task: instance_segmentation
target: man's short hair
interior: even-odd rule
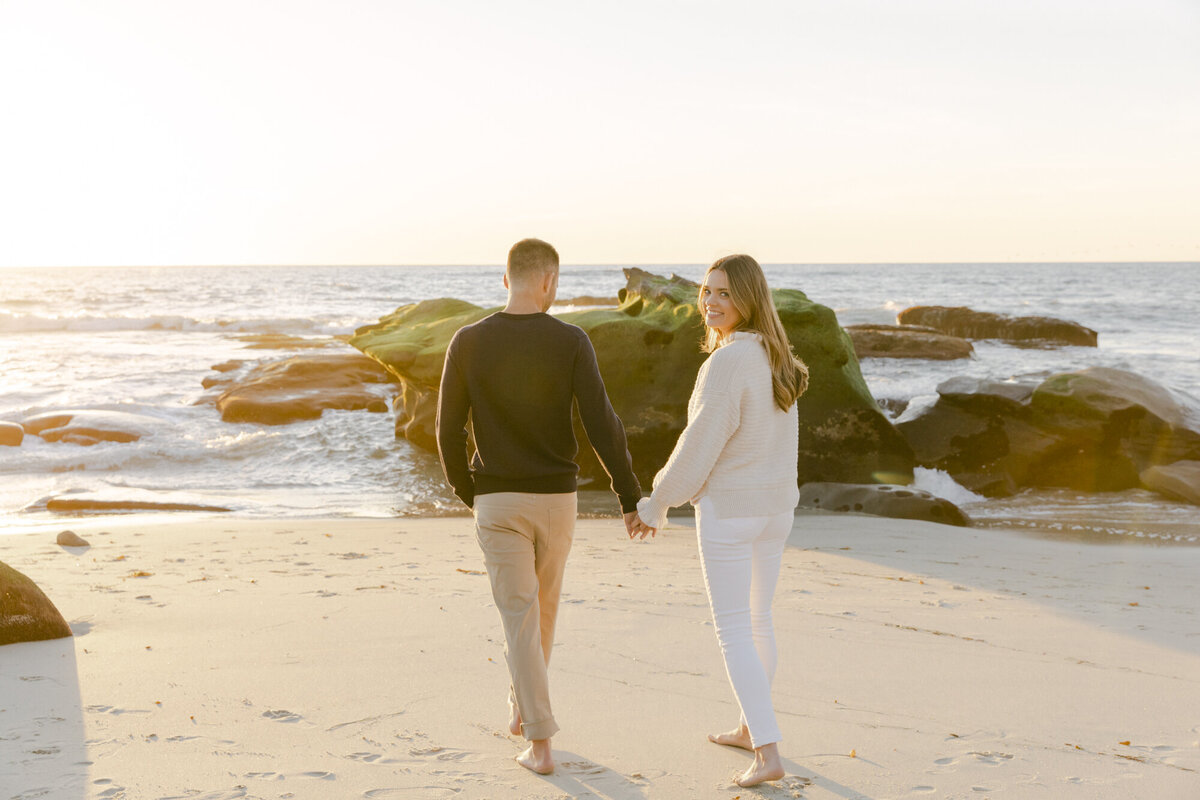
[[[546,242],[535,238],[527,238],[516,243],[509,251],[506,271],[510,281],[519,281],[532,277],[539,277],[549,272],[556,272],[559,267],[559,257],[555,248]]]

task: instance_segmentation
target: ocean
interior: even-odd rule
[[[223,423],[201,384],[215,364],[231,360],[275,360],[305,351],[262,348],[262,335],[283,334],[349,350],[338,338],[404,304],[436,297],[457,297],[486,307],[503,304],[502,265],[483,266],[313,267],[0,268],[0,421],[15,421],[42,412],[75,409],[126,411],[156,417],[162,428],[137,442],[81,446],[26,437],[21,447],[0,447],[0,530],[59,523],[65,516],[45,511],[45,498],[87,490],[122,498],[149,492],[258,517],[395,517],[466,512],[444,486],[435,456],[394,438],[392,414],[327,410],[321,419],[277,427]],[[913,305],[958,305],[1011,315],[1044,315],[1075,321],[1099,332],[1099,348],[1024,349],[992,341],[975,342],[975,357],[955,362],[864,358],[861,367],[872,393],[891,410],[934,393],[938,383],[959,374],[996,380],[1037,380],[1058,372],[1103,365],[1138,372],[1166,386],[1200,419],[1200,330],[1193,307],[1200,294],[1200,263],[1074,263],[1070,264],[781,264],[764,266],[772,287],[799,289],[836,312],[841,324],[894,323],[897,312]],[[1200,544],[1200,509],[1141,490],[1087,495],[1067,490],[1027,491],[1011,498],[984,500],[959,487],[945,474],[921,470],[918,485],[957,503],[980,525],[1005,525],[1045,535],[1122,542]],[[562,271],[558,297],[613,296],[625,284],[620,265],[567,266]],[[705,266],[697,265],[633,265],[658,273],[700,279]],[[592,513],[615,512],[616,502],[602,492],[587,492],[583,506]]]

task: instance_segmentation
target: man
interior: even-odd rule
[[[623,426],[610,405],[590,340],[582,330],[546,314],[558,291],[559,259],[554,247],[539,239],[524,239],[510,249],[504,280],[509,299],[504,309],[458,331],[448,347],[441,381],[437,425],[438,448],[445,474],[458,497],[474,510],[477,534],[506,638],[506,656],[511,677],[509,729],[531,742],[516,760],[539,775],[554,771],[550,737],[559,729],[551,710],[547,676],[563,572],[573,536],[577,508],[575,456],[578,448],[572,426],[572,404],[576,404],[589,440],[611,478],[630,536],[643,530],[635,515],[641,488],[632,470]],[[473,459],[467,460],[468,415],[476,444]]]

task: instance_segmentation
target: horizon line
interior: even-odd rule
[[[500,262],[397,263],[187,263],[165,264],[43,264],[36,265],[0,264],[0,269],[120,269],[253,268],[378,268],[382,267],[415,268],[503,267],[505,263]],[[1126,260],[1064,260],[942,261],[762,261],[763,266],[905,266],[972,265],[1097,264],[1124,265],[1129,264],[1200,265],[1200,260]],[[706,262],[673,261],[651,262],[564,262],[560,266],[573,267],[649,267],[704,266]]]

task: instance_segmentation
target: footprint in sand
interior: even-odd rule
[[[933,786],[925,785],[919,785],[911,788],[912,792],[924,794],[930,794],[936,791]]]
[[[371,800],[379,798],[412,798],[417,797],[432,800],[439,798],[454,797],[460,790],[446,787],[430,786],[413,786],[402,788],[381,788],[365,791],[362,796]]]
[[[95,796],[98,798],[116,798],[125,796],[126,789],[122,786],[110,785],[114,782],[110,779],[98,779],[92,782],[97,786],[105,786],[109,787],[101,791],[97,792]]]
[[[302,720],[301,716],[287,710],[270,710],[263,712],[262,716],[265,718],[286,723],[294,723]]]
[[[558,766],[563,770],[570,773],[576,774],[597,775],[605,772],[607,768],[585,760],[583,761],[577,761],[561,762]]]
[[[365,752],[357,752],[344,756],[345,759],[369,763],[390,764],[399,763],[396,759],[388,758],[379,753]]]
[[[1005,761],[1013,759],[1013,755],[1004,753],[982,752],[973,751],[969,754],[976,757],[979,762],[992,765],[999,765]]]

